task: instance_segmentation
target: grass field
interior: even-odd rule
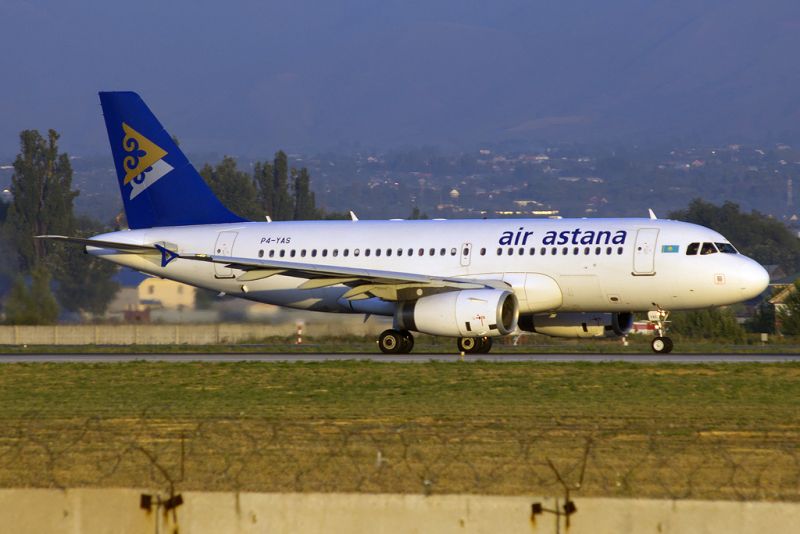
[[[189,489],[260,491],[342,491],[525,494],[559,495],[562,491],[553,469],[575,487],[585,464],[584,484],[572,495],[800,500],[800,364],[643,365],[623,364],[438,363],[407,365],[359,362],[335,362],[310,364],[208,363],[171,364],[138,362],[114,364],[6,364],[0,367],[0,486],[126,486]]]

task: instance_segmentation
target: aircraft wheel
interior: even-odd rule
[[[468,337],[470,338],[458,338],[457,345],[459,351],[469,354],[479,353],[481,345],[480,338]]]
[[[386,354],[396,354],[402,352],[402,349],[407,343],[402,333],[396,330],[390,329],[381,333],[378,340],[379,347],[382,352]]]
[[[406,331],[401,331],[400,333],[402,337],[401,349],[400,349],[399,353],[407,354],[411,352],[414,346],[414,337],[410,332]]]
[[[488,354],[491,350],[493,343],[492,338],[488,337],[480,338],[480,346],[479,353],[484,354]]]
[[[671,352],[673,348],[673,343],[671,338],[658,336],[659,337],[655,337],[651,343],[651,347],[654,352],[660,354],[666,354]]]

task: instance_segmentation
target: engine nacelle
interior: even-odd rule
[[[511,291],[492,289],[477,289],[445,292],[420,298],[414,301],[399,302],[395,317],[395,327],[402,330],[407,330],[436,335],[455,337],[475,337],[507,335],[516,329],[519,310],[517,299]]]
[[[546,315],[524,315],[519,318],[519,325],[520,329],[554,337],[575,338],[606,337],[617,337],[627,335],[633,327],[633,314],[629,312],[617,313],[591,313],[570,312],[566,313],[559,313],[554,316]]]

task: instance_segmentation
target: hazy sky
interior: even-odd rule
[[[306,150],[361,146],[390,147],[431,144],[459,147],[511,139],[644,142],[800,139],[800,71],[796,54],[800,51],[800,3],[795,0],[521,0],[467,1],[316,0],[283,2],[247,1],[0,1],[0,158],[16,154],[20,129],[54,127],[62,133],[62,146],[75,154],[103,154],[108,148],[96,92],[100,90],[136,90],[189,151],[261,156],[280,148]]]

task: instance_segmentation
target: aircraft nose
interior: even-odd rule
[[[769,281],[769,275],[765,268],[757,262],[750,259],[740,270],[738,274],[742,283],[741,288],[747,299],[755,297],[759,295],[768,287]]]

